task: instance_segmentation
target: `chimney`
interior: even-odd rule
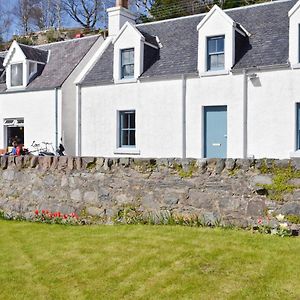
[[[127,21],[133,24],[135,24],[136,17],[134,13],[130,12],[128,8],[128,0],[116,0],[116,6],[108,9],[107,11],[108,15],[108,26],[109,36],[116,36],[122,27]]]

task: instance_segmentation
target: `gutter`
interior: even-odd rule
[[[59,128],[58,121],[59,123],[58,116],[58,90],[60,89],[56,88],[55,89],[55,150],[58,149],[58,126]]]
[[[252,72],[274,70],[287,69],[291,68],[291,66],[289,62],[283,64],[269,65],[257,67],[256,66],[244,68],[238,69],[232,69],[231,72],[233,74],[239,74],[244,73],[245,70]]]
[[[244,69],[243,72],[243,158],[246,159],[247,159],[248,153],[248,78],[247,69]]]
[[[76,97],[76,154],[77,156],[81,156],[81,140],[82,136],[81,125],[81,104],[82,100],[81,91],[81,86],[82,85],[78,84],[76,86],[76,92],[77,90]]]

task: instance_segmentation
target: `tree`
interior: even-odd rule
[[[101,11],[103,8],[101,1],[102,0],[63,0],[63,5],[64,9],[68,15],[82,26],[87,29],[91,29],[95,27],[96,23],[100,20]]]
[[[41,30],[55,27],[56,28],[61,28],[62,2],[61,0],[38,0],[33,10],[32,11],[32,17],[31,15],[33,25]]]
[[[17,0],[16,4],[14,8],[14,13],[17,19],[18,24],[20,28],[24,34],[28,34],[32,28],[31,27],[32,16],[36,13],[36,9],[38,1],[39,0]]]
[[[3,39],[3,35],[7,33],[8,32],[11,25],[11,17],[10,13],[3,4],[3,3],[0,2],[0,37],[1,43]]]

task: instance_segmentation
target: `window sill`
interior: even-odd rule
[[[298,150],[290,152],[290,157],[293,158],[300,158],[300,150]]]
[[[137,79],[135,78],[131,78],[129,79],[123,79],[115,80],[114,83],[117,84],[121,84],[132,83],[136,83],[137,81]]]
[[[207,77],[214,76],[229,75],[229,71],[227,70],[221,70],[217,71],[208,71],[201,73],[200,72],[200,77]]]
[[[114,152],[114,154],[119,155],[140,155],[140,150],[139,150],[135,148],[117,148]]]
[[[300,63],[292,65],[292,69],[300,69]]]

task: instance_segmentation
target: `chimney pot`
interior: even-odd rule
[[[123,7],[127,9],[128,9],[128,0],[116,0],[116,7]]]

